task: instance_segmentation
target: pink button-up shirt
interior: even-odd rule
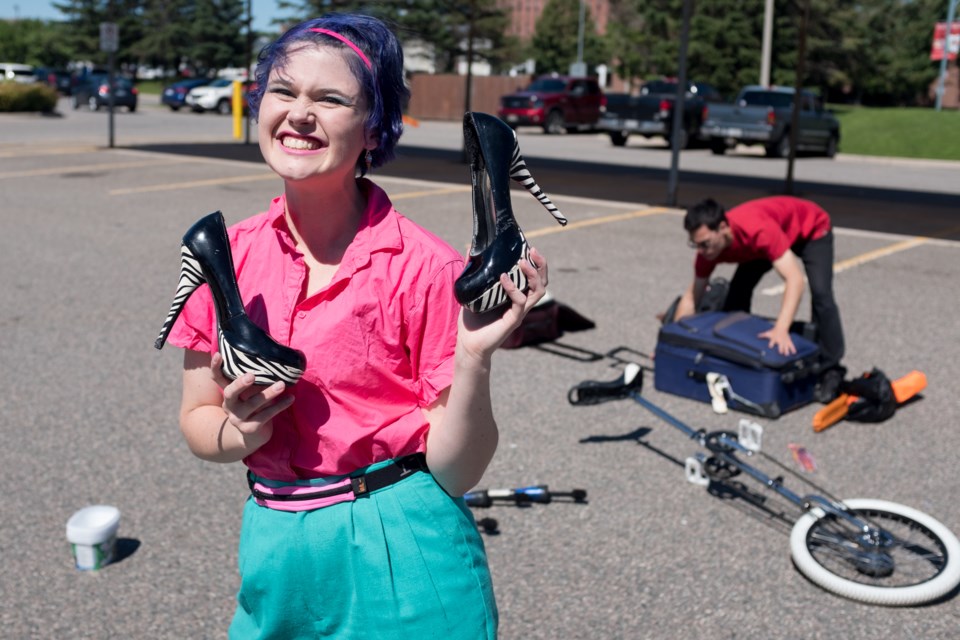
[[[463,259],[448,244],[399,214],[381,189],[367,180],[359,181],[368,199],[361,226],[329,285],[305,300],[307,269],[286,224],[284,196],[273,199],[269,210],[231,227],[229,233],[238,284],[249,317],[279,342],[305,352],[307,371],[292,390],[296,399],[291,408],[274,417],[272,439],[243,461],[257,476],[282,481],[345,474],[371,463],[424,450],[428,425],[420,408],[430,405],[451,382],[459,310],[452,287],[463,268]],[[208,286],[203,285],[189,299],[168,340],[178,347],[211,353],[216,351],[216,315]]]

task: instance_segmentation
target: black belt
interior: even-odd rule
[[[301,493],[294,495],[284,495],[268,494],[256,489],[255,482],[252,472],[247,473],[248,485],[253,496],[258,499],[276,501],[295,501],[319,499],[353,492],[356,497],[390,486],[419,471],[428,471],[424,453],[416,453],[394,460],[391,464],[355,477],[350,477],[350,484],[331,489],[308,493]]]

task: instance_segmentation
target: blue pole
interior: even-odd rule
[[[958,0],[950,0],[948,11],[941,61],[940,62],[940,71],[937,90],[936,91],[936,110],[940,112],[941,108],[948,60],[950,48],[949,45],[951,32]]]

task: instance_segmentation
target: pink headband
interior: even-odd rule
[[[351,48],[361,59],[364,62],[368,69],[372,70],[372,65],[369,59],[359,47],[342,35],[334,31],[322,28],[311,28],[310,31],[323,34],[328,35],[337,39]]]

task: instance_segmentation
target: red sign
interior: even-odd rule
[[[941,60],[943,56],[944,42],[944,36],[946,32],[946,23],[941,22],[935,25],[932,47],[930,57],[931,60]],[[948,60],[956,60],[960,47],[960,21],[955,21],[951,23],[951,31],[949,41]]]

